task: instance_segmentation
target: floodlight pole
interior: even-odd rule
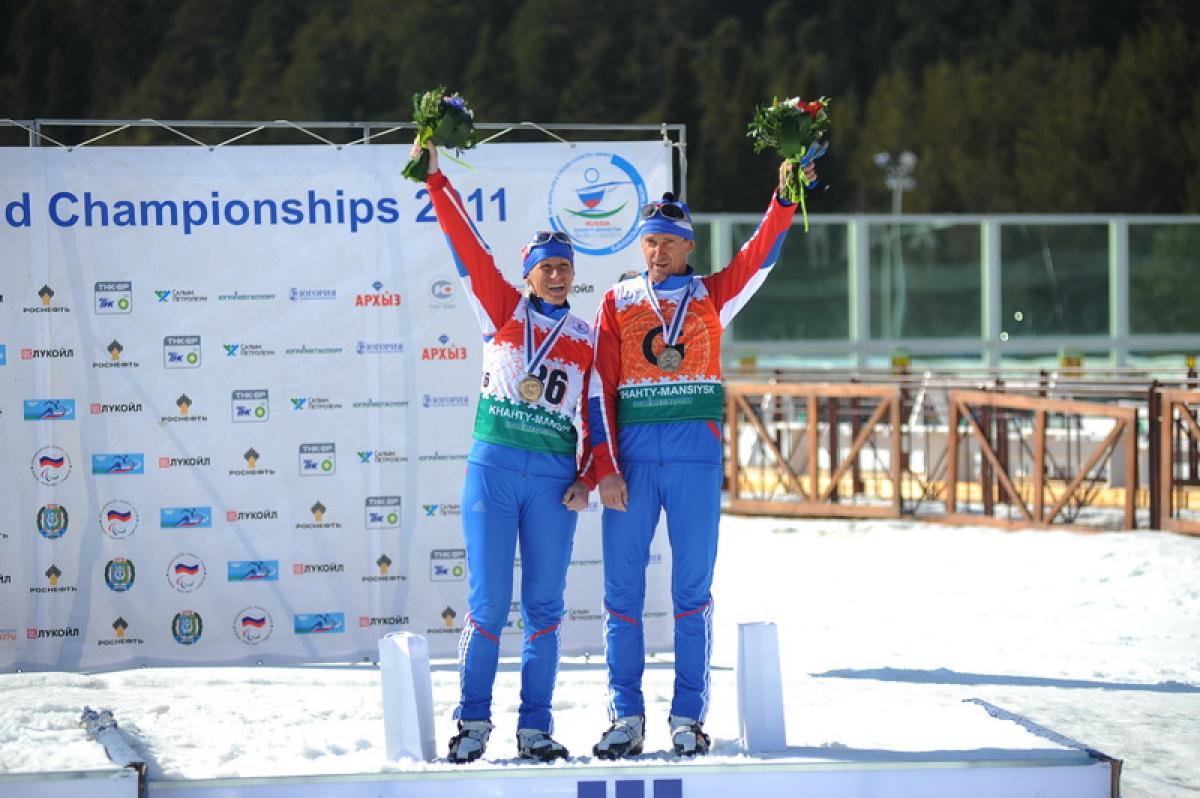
[[[902,214],[902,201],[904,192],[915,188],[916,182],[912,176],[919,158],[912,151],[904,150],[894,158],[889,152],[878,152],[873,158],[875,165],[885,171],[885,184],[892,192],[892,214],[897,215]]]
[[[902,334],[907,298],[906,275],[900,245],[898,221],[891,226],[891,246],[888,251],[889,261],[881,271],[880,299],[881,319],[881,331],[886,338],[898,338]],[[877,152],[873,159],[874,164],[885,172],[885,184],[892,192],[892,214],[898,216],[902,214],[903,193],[916,187],[916,181],[912,176],[918,160],[917,155],[905,149],[896,157],[885,151]],[[896,286],[893,291],[892,274],[895,270]]]

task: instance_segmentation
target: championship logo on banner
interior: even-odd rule
[[[634,165],[624,158],[611,152],[590,152],[576,157],[561,167],[554,178],[548,197],[548,217],[553,228],[570,234],[578,252],[599,256],[620,253],[636,239],[640,208],[648,202],[648,196],[645,181]]]

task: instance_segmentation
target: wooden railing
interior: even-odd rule
[[[846,517],[897,517],[901,510],[901,488],[900,391],[898,387],[852,385],[736,383],[726,386],[726,424],[730,451],[726,461],[730,512],[745,513]],[[877,468],[863,469],[859,461],[870,443],[876,452],[878,441],[886,435],[887,463],[876,462]],[[840,445],[842,426],[849,425],[850,445],[845,451]],[[863,471],[870,471],[872,490],[867,491]],[[742,433],[747,427],[754,432],[752,439]],[[822,467],[821,454],[826,453],[826,464]]]
[[[1200,392],[1148,385],[1141,392],[1124,385],[1113,398],[1093,389],[1083,395],[1108,401],[1087,401],[1044,395],[1047,385],[1026,386],[1017,391],[964,389],[949,385],[922,387],[900,381],[895,384],[776,382],[729,383],[726,387],[726,482],[729,512],[797,516],[919,518],[961,524],[983,524],[1014,528],[1131,529],[1141,526],[1200,535]]]
[[[1059,518],[1072,500],[1079,506],[1089,504],[1089,497],[1081,489],[1095,485],[1099,478],[1096,472],[1111,460],[1117,446],[1125,446],[1121,528],[1132,529],[1136,526],[1137,459],[1136,408],[980,391],[949,391],[948,448],[949,452],[945,509],[945,520],[957,523],[979,523],[1041,528],[1076,520]],[[1089,452],[1077,468],[1054,475],[1063,483],[1055,496],[1055,487],[1048,483],[1047,418],[1049,414],[1092,419],[1111,419],[1112,425],[1103,441]],[[983,496],[982,513],[964,513],[959,510],[960,447],[968,439],[974,439],[988,467],[980,469]],[[1018,414],[1032,415],[1032,460],[1028,475],[1013,474],[1001,443],[1010,440],[1009,422]],[[1007,502],[994,502],[993,483],[998,483]],[[1007,517],[996,511],[1006,503]]]
[[[1160,389],[1158,393],[1158,431],[1157,462],[1151,465],[1158,470],[1156,483],[1158,504],[1155,522],[1157,527],[1166,530],[1200,535],[1200,512],[1190,512],[1188,486],[1194,486],[1197,480],[1195,461],[1200,448],[1200,425],[1197,421],[1196,409],[1200,402],[1200,392],[1182,390]]]

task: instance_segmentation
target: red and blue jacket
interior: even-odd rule
[[[686,274],[672,276],[653,286],[663,317],[668,324],[689,289],[693,295],[676,345],[683,357],[678,369],[669,373],[658,366],[657,358],[664,348],[662,322],[648,299],[644,274],[620,281],[606,292],[596,317],[594,366],[589,388],[588,405],[595,482],[621,470],[620,462],[721,462],[720,423],[725,414],[720,357],[721,335],[730,322],[763,283],[777,261],[797,207],[775,196],[753,235],[723,270],[708,276],[696,276],[689,265]]]
[[[500,273],[490,249],[474,225],[462,199],[442,172],[430,173],[426,183],[437,218],[453,254],[456,268],[480,325],[485,343],[479,399],[473,433],[475,441],[470,460],[510,468],[515,461],[508,447],[535,453],[534,457],[521,457],[522,467],[546,476],[562,476],[566,463],[576,475],[586,470],[591,448],[585,420],[580,469],[575,468],[579,437],[573,420],[582,403],[586,378],[592,362],[591,329],[589,323],[570,314],[568,305],[556,306],[522,294]],[[564,314],[569,315],[560,335],[538,369],[545,390],[535,403],[520,396],[517,385],[528,376],[524,354],[527,321],[533,325],[534,346],[539,347]]]

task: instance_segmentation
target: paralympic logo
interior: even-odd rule
[[[257,645],[269,638],[273,629],[273,620],[271,614],[260,606],[248,606],[239,612],[235,618],[234,629],[235,635],[247,645]]]
[[[31,472],[40,484],[48,486],[55,486],[65,481],[71,472],[71,460],[64,450],[56,446],[47,446],[38,450],[34,455],[31,461]]]
[[[548,218],[552,228],[570,235],[577,251],[598,256],[619,252],[636,239],[639,208],[647,202],[647,187],[637,169],[627,160],[613,153],[595,152],[581,155],[566,163],[559,171],[552,182],[548,198]]]
[[[120,540],[129,536],[137,529],[139,520],[136,508],[129,502],[122,500],[113,500],[102,508],[100,516],[100,526],[107,536],[114,540]]]
[[[202,560],[194,555],[184,553],[175,557],[168,566],[167,576],[170,586],[181,592],[193,592],[202,585],[206,577],[206,568]]]

